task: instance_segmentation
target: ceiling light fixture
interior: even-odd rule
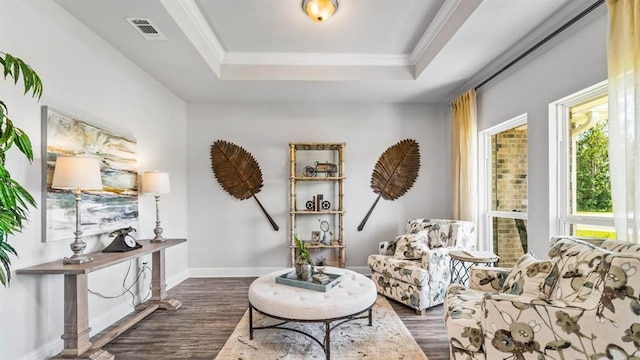
[[[334,14],[338,7],[338,3],[337,0],[303,0],[302,5],[303,9],[309,18],[316,22],[323,22],[330,18]]]

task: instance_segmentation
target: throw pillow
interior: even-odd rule
[[[559,271],[556,262],[552,260],[539,260],[531,254],[524,254],[518,261],[507,277],[503,286],[502,292],[514,295],[522,295],[547,299],[550,295],[552,289],[558,276]]]
[[[394,257],[401,259],[421,259],[422,257],[429,249],[427,245],[427,238],[425,232],[419,232],[415,234],[409,234],[401,235],[396,238],[396,248]]]

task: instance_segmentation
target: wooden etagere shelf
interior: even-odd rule
[[[306,242],[308,249],[317,250],[329,249],[335,251],[336,260],[329,260],[329,264],[344,268],[346,263],[346,245],[344,239],[344,217],[346,212],[344,208],[345,154],[345,143],[290,143],[290,230],[289,234],[290,244],[290,256],[291,266],[296,262],[296,251],[294,235],[299,227],[310,226],[312,220],[310,215],[317,215],[329,223],[331,236],[330,243],[324,243],[310,239],[312,234],[298,233],[301,239]],[[308,199],[301,199],[299,204],[297,196],[300,191],[305,191],[311,186],[319,186],[320,182],[329,184],[326,189],[323,200],[330,201],[331,207],[327,209],[307,209],[305,205]],[[299,163],[299,151],[311,152],[318,151],[318,155],[310,154],[306,158],[309,163]],[[315,164],[307,159],[312,159],[320,164]],[[332,159],[326,159],[328,153]],[[329,160],[333,162],[323,162]],[[314,228],[318,228],[316,224]]]

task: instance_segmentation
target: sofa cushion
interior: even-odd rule
[[[461,249],[471,250],[475,249],[475,225],[471,222],[458,220],[436,219],[421,219],[412,219],[408,220],[405,226],[405,232],[408,234],[414,234],[423,231],[427,231],[428,245],[431,249],[443,247],[453,247]]]
[[[456,348],[474,352],[479,351],[484,341],[484,332],[481,325],[483,321],[483,315],[481,306],[484,294],[483,292],[470,289],[458,284],[455,284],[448,287],[445,299],[445,323],[448,336],[452,345]]]
[[[428,249],[427,242],[426,232],[419,232],[415,234],[407,234],[398,236],[396,239],[395,257],[401,259],[421,259],[422,257]]]
[[[599,275],[595,270],[602,260],[605,254],[612,254],[609,251],[592,244],[577,239],[567,238],[561,238],[552,245],[548,252],[549,259],[555,259],[558,265],[559,275],[552,294],[552,298],[568,302],[582,302],[587,299],[592,292]]]
[[[384,241],[379,243],[379,250],[378,254],[381,255],[385,255],[392,256],[395,254],[397,239],[395,239],[391,241]]]
[[[548,299],[558,276],[558,268],[555,260],[539,260],[531,254],[524,254],[517,262],[512,270],[507,277],[502,288],[502,292],[514,295],[523,295]]]
[[[400,259],[393,257],[381,255],[370,255],[368,258],[368,264],[372,272],[377,272],[382,274],[387,277],[391,277],[417,286],[421,286],[427,283],[429,276],[428,271],[420,266],[421,264],[420,260],[412,260]]]
[[[623,241],[613,240],[606,240],[599,246],[610,251],[618,253],[640,253],[640,244]]]

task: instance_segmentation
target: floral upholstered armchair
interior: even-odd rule
[[[547,260],[538,260],[528,254],[522,257],[513,269],[495,268],[472,268],[470,288],[454,284],[448,288],[445,303],[445,323],[450,341],[451,359],[581,359],[588,360],[611,359],[640,359],[640,245],[612,240],[607,241],[570,237],[557,237],[552,239]]]
[[[455,249],[475,250],[476,241],[474,224],[470,222],[453,220],[429,219],[412,219],[407,221],[404,234],[391,241],[387,241],[379,243],[379,255],[369,255],[368,264],[372,273],[371,277],[376,285],[378,293],[414,308],[419,313],[430,307],[443,303],[445,291],[450,282],[449,251]]]

